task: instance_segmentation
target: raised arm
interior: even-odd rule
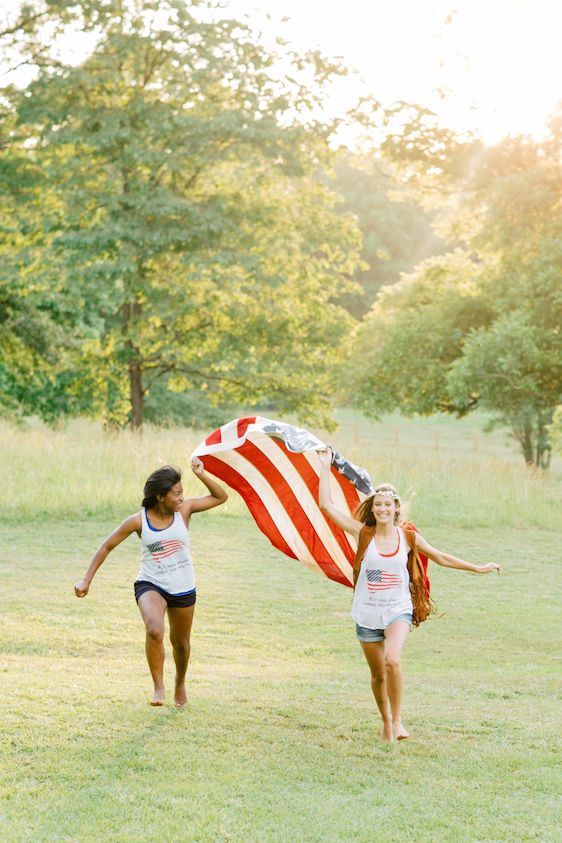
[[[478,566],[451,555],[438,550],[434,548],[425,541],[419,533],[416,536],[416,547],[436,563],[442,566],[480,574],[495,571],[499,574],[501,573],[501,567],[496,563],[489,563],[482,566]]]
[[[191,467],[194,473],[203,483],[209,491],[209,495],[193,498],[185,499],[182,509],[182,514],[187,521],[192,513],[209,510],[226,502],[228,495],[224,488],[205,472],[203,463],[199,458],[195,457],[191,462]]]
[[[140,513],[137,513],[129,517],[104,540],[95,553],[85,575],[80,581],[75,584],[75,595],[80,598],[85,597],[88,593],[90,585],[97,571],[112,550],[116,547],[135,531],[140,535],[141,527],[141,518]]]
[[[348,533],[358,538],[360,531],[364,524],[347,513],[341,510],[334,505],[331,498],[330,487],[330,470],[332,455],[330,450],[318,452],[320,463],[319,490],[319,504],[322,511],[326,513],[331,520]]]

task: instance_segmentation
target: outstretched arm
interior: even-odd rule
[[[224,488],[205,472],[203,463],[200,459],[195,457],[191,462],[191,467],[195,475],[202,481],[209,491],[210,494],[199,497],[186,499],[182,508],[182,514],[187,521],[191,513],[205,511],[225,503],[228,498],[228,495]]]
[[[319,492],[319,503],[321,510],[327,514],[331,520],[348,533],[358,538],[360,530],[364,526],[362,522],[354,518],[347,513],[337,508],[332,502],[329,483],[332,454],[330,450],[318,452],[320,463]]]
[[[80,581],[75,584],[75,595],[80,598],[84,597],[88,594],[89,588],[95,574],[112,550],[116,547],[135,531],[140,534],[141,528],[141,521],[140,512],[129,517],[115,530],[104,540],[94,555],[85,575]]]
[[[488,573],[495,570],[499,574],[502,572],[500,566],[496,563],[489,563],[482,566],[478,566],[451,555],[438,550],[434,548],[425,541],[421,535],[416,534],[416,545],[417,549],[441,566],[463,570],[475,573]]]

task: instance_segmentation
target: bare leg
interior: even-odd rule
[[[403,683],[403,678],[400,660],[402,651],[410,628],[409,624],[403,621],[395,621],[385,631],[385,659],[388,694],[392,713],[392,721],[395,737],[399,740],[408,738],[409,734],[401,722],[401,706]]]
[[[154,692],[151,705],[161,707],[164,703],[164,683],[163,672],[165,655],[163,642],[164,632],[164,617],[167,606],[165,599],[156,591],[146,591],[139,599],[138,604],[146,629],[146,655],[149,667],[154,684]]]
[[[381,734],[381,740],[387,742],[392,741],[392,730],[391,715],[387,690],[387,686],[384,651],[384,642],[366,642],[360,641],[361,646],[371,671],[371,686],[383,723]]]
[[[185,683],[185,677],[190,655],[190,636],[195,606],[190,607],[168,608],[168,615],[170,626],[170,636],[176,668],[175,691],[174,700],[177,708],[184,707],[187,702],[187,695]]]

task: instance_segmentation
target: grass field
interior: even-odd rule
[[[491,455],[455,454],[484,478],[485,460],[504,466],[503,475],[488,469],[497,490],[505,476],[504,525],[466,526],[463,512],[451,524],[450,503],[433,496],[433,520],[426,520],[421,506],[415,516],[429,541],[480,564],[493,559],[503,564],[503,575],[479,577],[432,567],[432,591],[442,614],[411,634],[403,661],[406,679],[404,719],[412,740],[384,748],[377,740],[379,726],[366,668],[349,617],[351,592],[311,573],[275,551],[238,506],[194,517],[192,535],[198,592],[187,710],[149,708],[150,681],[144,657],[142,624],[131,591],[138,564],[138,543],[131,538],[104,563],[86,600],[77,601],[72,590],[100,540],[131,507],[132,486],[112,487],[119,452],[115,443],[94,458],[97,445],[87,427],[66,431],[63,449],[43,431],[27,431],[38,439],[21,457],[21,471],[33,464],[32,482],[15,484],[14,495],[44,502],[41,513],[21,514],[9,495],[0,526],[0,587],[4,602],[0,639],[2,689],[0,838],[7,841],[298,841],[381,843],[388,841],[555,841],[560,839],[559,788],[560,586],[557,532],[529,523],[535,501],[515,517],[526,526],[518,528],[506,517],[519,492],[501,452]],[[186,464],[184,431],[137,439],[138,454],[131,460],[125,437],[119,445],[127,483],[150,462],[173,459]],[[107,470],[106,498],[96,507],[83,491],[93,489],[86,466],[99,478]],[[556,501],[557,481],[532,477],[528,483],[543,483],[543,500]],[[448,477],[455,495],[462,499],[462,474],[449,463]],[[437,475],[445,457],[428,449],[424,457]],[[14,467],[13,439],[6,438],[1,454]],[[52,485],[45,487],[41,451],[52,472]],[[173,674],[171,655],[165,671],[171,689]],[[61,494],[59,477],[68,481]]]
[[[349,459],[368,468],[375,483],[390,479],[410,502],[410,516],[421,523],[463,526],[502,527],[556,529],[562,526],[559,501],[562,488],[562,459],[556,458],[549,474],[530,471],[503,431],[487,436],[481,431],[486,419],[477,415],[459,422],[443,417],[413,421],[393,416],[375,425],[346,410],[339,414],[341,429],[333,434],[317,433]],[[34,424],[21,429],[0,422],[0,487],[10,490],[3,503],[0,520],[57,518],[74,520],[100,516],[119,518],[139,507],[142,482],[155,466],[168,462],[187,468],[189,454],[209,431],[147,429],[142,437],[129,432],[108,437],[99,426],[87,421],[76,421],[56,432]],[[244,514],[245,508],[239,496],[232,496],[224,510],[229,514]],[[199,494],[200,485],[187,470],[184,483],[189,493]]]

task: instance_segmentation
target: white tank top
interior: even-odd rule
[[[361,567],[354,594],[352,609],[352,617],[358,625],[371,629],[385,629],[398,615],[414,612],[409,589],[409,575],[407,564],[409,548],[402,528],[397,527],[397,550],[390,554],[380,554],[373,538],[367,548]]]
[[[182,516],[179,512],[175,512],[172,524],[168,528],[160,529],[152,527],[148,520],[145,508],[141,508],[142,527],[141,534],[141,563],[137,580],[147,581],[157,585],[169,593],[175,595],[184,595],[195,591],[195,579],[189,544],[189,533]]]

